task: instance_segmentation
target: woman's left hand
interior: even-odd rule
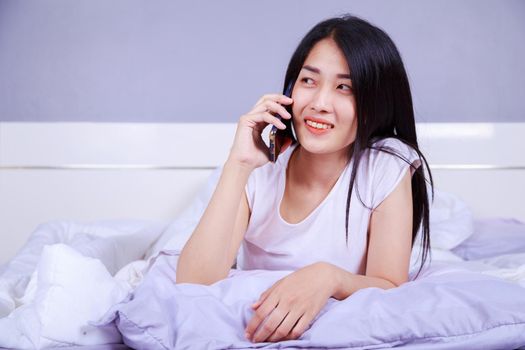
[[[249,322],[246,329],[246,337],[254,342],[289,340],[298,339],[309,327],[312,321],[325,305],[328,299],[333,295],[336,285],[335,266],[327,263],[320,262],[305,267],[294,272],[275,283],[271,288],[264,292],[252,307],[256,313]]]

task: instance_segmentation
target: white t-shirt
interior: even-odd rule
[[[375,209],[395,188],[409,168],[409,164],[395,156],[376,150],[366,150],[361,161],[355,181],[350,205],[348,231],[348,246],[346,242],[345,219],[347,197],[353,163],[352,158],[325,199],[301,222],[293,224],[286,222],[281,216],[279,210],[284,192],[286,180],[286,167],[296,144],[281,154],[276,163],[269,163],[252,171],[245,189],[251,212],[250,220],[238,256],[237,267],[241,269],[295,270],[316,262],[323,261],[328,262],[354,273],[364,274],[366,268],[367,234],[371,211],[364,206],[357,196],[356,187],[359,186],[359,194],[364,203]],[[397,139],[388,138],[378,141],[375,145],[386,146],[394,149],[416,167],[421,164],[417,152]]]

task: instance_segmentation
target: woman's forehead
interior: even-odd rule
[[[341,50],[333,40],[329,39],[324,39],[316,43],[308,55],[303,65],[302,70],[306,70],[312,73],[317,74],[333,76],[339,78],[349,78],[349,68],[346,59]]]

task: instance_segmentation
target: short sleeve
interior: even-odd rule
[[[394,190],[400,182],[408,170],[413,174],[417,168],[421,165],[421,160],[417,152],[411,147],[405,144],[401,141],[393,138],[389,138],[377,142],[374,146],[384,147],[388,151],[393,152],[399,156],[394,155],[383,151],[373,149],[370,153],[370,172],[372,176],[371,182],[372,186],[372,205],[373,209],[377,208]]]

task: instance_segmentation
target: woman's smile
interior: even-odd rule
[[[330,130],[334,128],[334,125],[330,123],[320,119],[312,117],[306,117],[305,119],[305,123],[307,130],[316,135],[325,134],[329,132]]]

